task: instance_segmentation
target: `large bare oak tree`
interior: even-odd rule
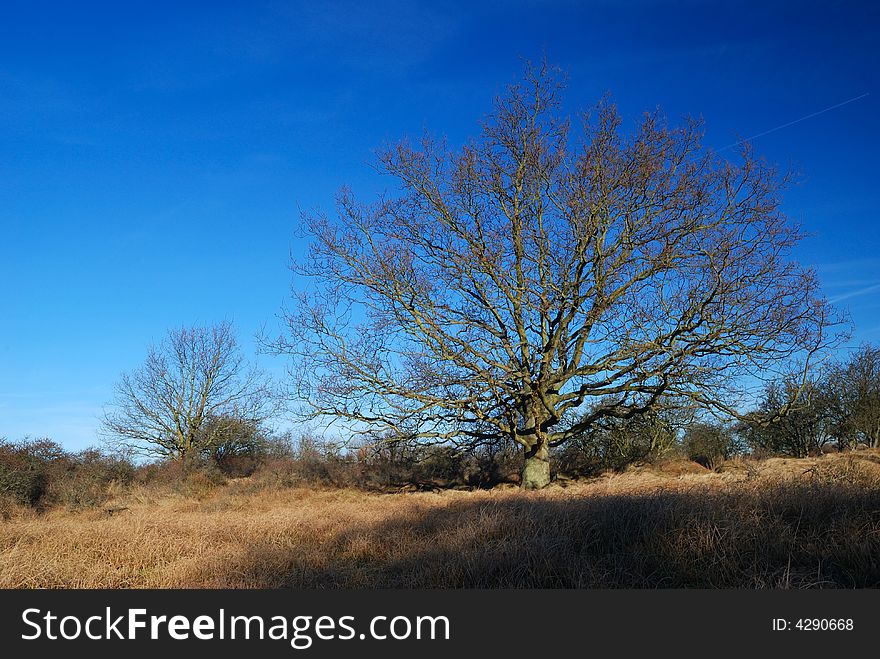
[[[259,424],[274,411],[273,397],[266,377],[255,368],[248,366],[238,346],[233,326],[228,321],[210,326],[173,329],[162,343],[150,347],[146,360],[138,369],[122,375],[116,386],[116,399],[104,416],[103,429],[109,441],[147,455],[184,460],[215,449],[244,424]]]
[[[744,144],[733,163],[701,147],[701,123],[691,120],[670,128],[659,113],[647,114],[630,135],[614,106],[606,100],[572,126],[561,114],[559,73],[545,66],[527,68],[524,78],[498,99],[478,138],[456,151],[429,137],[384,148],[378,155],[379,167],[399,184],[395,192],[370,203],[359,203],[347,188],[340,192],[334,216],[308,212],[303,219],[312,241],[309,255],[292,266],[311,283],[296,292],[276,349],[293,356],[296,395],[307,401],[310,414],[347,420],[349,429],[389,439],[421,439],[472,444],[507,437],[524,449],[523,487],[542,487],[550,481],[549,448],[581,435],[604,418],[628,418],[653,408],[664,395],[735,413],[734,395],[745,378],[769,378],[795,360],[805,363],[827,344],[832,317],[812,272],[791,260],[791,250],[802,236],[782,212],[780,193],[788,181]]]

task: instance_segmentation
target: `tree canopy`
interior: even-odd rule
[[[736,413],[735,396],[745,381],[769,380],[796,360],[804,364],[830,344],[834,319],[813,272],[794,261],[791,251],[803,235],[782,211],[781,194],[789,179],[742,144],[737,157],[729,161],[702,147],[702,124],[693,118],[671,127],[659,112],[646,113],[632,133],[609,98],[572,122],[561,111],[563,86],[559,72],[546,65],[528,67],[523,78],[497,99],[478,136],[457,150],[430,136],[395,143],[378,152],[378,167],[396,181],[396,189],[370,203],[359,202],[348,188],[338,194],[335,214],[305,213],[304,223],[312,242],[308,257],[293,264],[295,271],[309,279],[286,314],[286,332],[272,345],[295,359],[291,370],[297,396],[307,401],[309,414],[347,420],[353,430],[394,438],[454,441],[467,446],[507,437],[525,450],[524,487],[540,487],[549,482],[548,448],[581,435],[603,419],[626,418],[648,411],[665,395],[705,407]]]
[[[149,349],[145,362],[136,370],[123,374],[116,386],[116,399],[104,417],[104,430],[110,441],[148,455],[177,459],[184,459],[217,449],[244,427],[254,427],[273,413],[275,402],[267,378],[256,369],[248,366],[238,347],[233,326],[228,321],[213,326],[172,329],[165,340]]]

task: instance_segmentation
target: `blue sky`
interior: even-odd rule
[[[594,2],[393,2],[83,3],[2,2],[0,12],[0,437],[48,436],[74,450],[97,443],[98,420],[120,372],[138,366],[149,344],[172,327],[232,318],[249,353],[261,326],[272,328],[291,285],[287,255],[303,249],[295,237],[300,208],[331,207],[333,194],[344,183],[366,198],[393,185],[371,170],[372,151],[384,142],[428,129],[456,142],[474,133],[492,98],[521,72],[521,59],[546,57],[569,72],[568,108],[575,112],[610,90],[628,121],[659,104],[673,120],[688,113],[706,118],[706,144],[721,148],[736,139],[773,131],[755,139],[756,149],[770,160],[800,171],[800,182],[786,197],[785,210],[813,235],[799,249],[799,259],[818,268],[828,297],[850,312],[856,326],[852,342],[880,341],[880,186],[875,182],[880,145],[878,11],[871,3],[724,2],[598,1]],[[259,363],[280,375],[284,364],[260,355]],[[868,93],[838,108],[810,115]]]

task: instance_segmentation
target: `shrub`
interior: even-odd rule
[[[689,459],[711,469],[715,469],[725,460],[731,457],[735,451],[735,444],[733,436],[727,429],[719,425],[704,423],[695,423],[686,430],[683,443],[685,452]]]
[[[519,482],[523,466],[523,449],[512,442],[497,442],[484,445],[474,452],[472,459],[466,463],[464,475],[466,484],[484,488],[503,483]]]
[[[67,455],[49,465],[49,485],[47,495],[50,502],[63,504],[69,507],[88,507],[100,505],[109,499],[111,490],[116,485],[129,485],[134,478],[135,468],[129,461],[118,457],[109,456],[95,449],[88,449],[77,454]]]
[[[26,439],[15,443],[4,440],[0,441],[0,495],[18,504],[35,507],[40,504],[47,491],[48,483],[48,467],[51,460],[61,457],[64,453],[60,446],[46,439],[34,440]]]
[[[226,483],[226,476],[213,461],[207,459],[196,458],[185,461],[179,460],[168,460],[144,465],[137,470],[134,481],[139,484],[159,488],[187,496],[201,497],[207,495],[214,488]]]

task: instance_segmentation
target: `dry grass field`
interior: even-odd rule
[[[880,452],[863,451],[817,458],[730,462],[713,472],[686,461],[641,468],[586,481],[558,483],[540,492],[513,490],[371,493],[353,490],[267,487],[244,478],[186,496],[151,488],[127,490],[102,508],[83,510],[16,511],[0,523],[0,588],[380,588],[469,588],[678,587],[735,588],[880,587]]]

